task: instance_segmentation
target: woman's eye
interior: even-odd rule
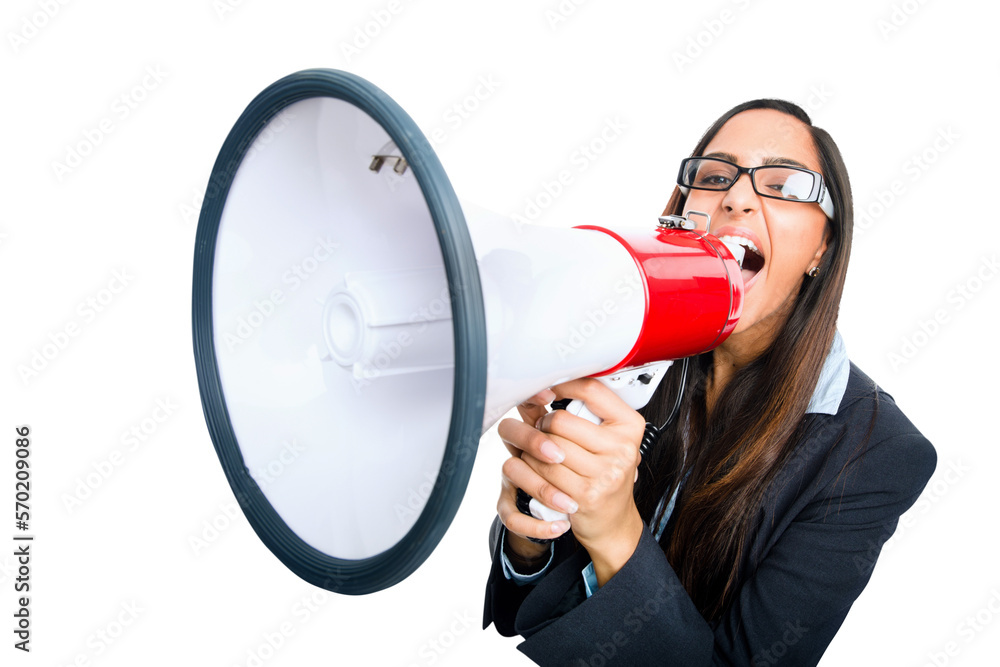
[[[807,172],[778,169],[768,169],[757,172],[757,184],[761,191],[773,196],[791,200],[807,199],[815,184],[813,176]]]
[[[699,177],[698,184],[707,187],[719,187],[728,185],[731,181],[729,176],[721,174],[704,174]]]

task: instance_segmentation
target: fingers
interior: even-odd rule
[[[552,508],[571,513],[576,511],[576,505],[564,494],[539,476],[520,458],[512,457],[503,464],[502,491],[497,506],[498,516],[509,531],[524,536],[539,539],[550,539],[565,533],[570,527],[569,522],[562,520],[547,522],[521,513],[516,507],[516,489],[521,488],[544,504]]]
[[[550,475],[564,475],[563,467],[581,476],[594,478],[607,474],[609,470],[626,469],[630,477],[635,475],[629,468],[638,467],[639,449],[646,421],[637,413],[626,405],[626,410],[616,416],[617,421],[609,420],[599,426],[562,410],[556,410],[539,419],[538,428],[515,419],[502,420],[498,426],[498,434],[512,456],[522,457],[525,453],[544,463],[561,465],[548,470],[538,470],[542,475],[552,480],[558,485],[560,481],[570,482],[567,477],[555,478]],[[598,390],[594,395],[598,396],[604,390],[615,400],[619,399],[597,382]]]
[[[498,434],[512,455],[503,465],[503,489],[496,508],[501,520],[513,534],[539,539],[552,538],[570,529],[569,521],[543,521],[521,513],[516,506],[516,489],[521,489],[549,508],[569,514],[578,539],[611,534],[621,525],[621,517],[634,507],[633,490],[640,458],[639,449],[645,426],[645,419],[598,380],[580,379],[557,385],[550,391],[540,392],[518,407],[522,420],[505,419],[498,425]],[[596,424],[563,410],[547,411],[545,404],[556,398],[580,399],[603,422]]]
[[[551,389],[544,389],[517,406],[518,412],[522,419],[526,423],[533,425],[548,412],[547,406],[557,397]]]
[[[638,467],[640,460],[639,446],[641,442],[645,423],[637,413],[637,419],[629,425],[605,423],[599,426],[565,411],[556,410],[541,421],[535,438],[526,438],[527,452],[533,454],[535,449],[541,452],[550,451],[534,443],[546,438],[567,454],[561,465],[582,476],[595,477],[605,472],[609,468],[623,468]],[[549,465],[555,461],[544,456],[534,456]],[[549,476],[543,470],[542,475]]]
[[[549,508],[569,514],[575,513],[578,509],[577,503],[573,500],[557,486],[536,471],[531,465],[539,463],[530,457],[520,458],[512,457],[505,462],[502,468],[504,478],[515,488],[519,488]]]
[[[498,434],[512,456],[521,456],[525,451],[540,460],[555,463],[562,463],[566,458],[566,451],[554,442],[552,438],[524,422],[512,419],[504,419],[498,426]]]
[[[631,458],[586,457],[597,464],[586,474],[580,474],[563,464],[544,463],[526,454],[517,460],[529,467],[545,484],[540,493],[547,493],[549,488],[559,490],[559,496],[553,495],[552,500],[556,505],[551,504],[545,500],[546,496],[531,495],[551,508],[564,511],[560,505],[566,497],[572,499],[574,508],[578,511],[591,512],[599,509],[607,496],[625,488],[631,489],[634,482],[633,462]]]
[[[595,378],[581,378],[562,383],[551,388],[553,392],[558,398],[577,399],[583,401],[589,410],[605,422],[618,423],[627,423],[632,420],[636,412],[613,391]]]
[[[553,388],[558,397],[583,400],[588,409],[603,420],[600,426],[566,411],[555,410],[542,417],[536,426],[540,430],[578,444],[592,453],[606,453],[609,446],[617,448],[627,445],[636,452],[645,428],[645,419],[623,401],[613,392],[597,380],[587,378],[564,383]],[[633,453],[622,451],[629,459]]]
[[[518,413],[525,424],[532,425],[536,424],[548,411],[546,406],[553,400],[555,400],[555,395],[550,389],[546,389],[531,397],[517,406]],[[508,440],[504,440],[504,444],[511,456],[520,456],[522,450],[517,447],[514,443]]]
[[[522,536],[538,539],[553,539],[562,535],[569,530],[570,526],[568,521],[561,520],[553,522],[541,521],[518,511],[512,497],[508,497],[505,493],[501,498],[497,506],[498,515],[509,532]]]

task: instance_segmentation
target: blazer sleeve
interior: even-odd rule
[[[760,558],[756,570],[746,576],[733,603],[722,618],[711,624],[703,620],[657,543],[646,530],[627,564],[591,597],[568,607],[581,569],[590,559],[580,548],[534,586],[503,598],[493,597],[492,619],[502,618],[503,629],[521,634],[527,639],[517,648],[540,665],[751,665],[816,665],[869,579],[881,547],[894,531],[899,516],[913,504],[935,468],[936,458],[933,447],[910,424],[909,430],[894,430],[881,441],[872,437],[864,453],[851,461],[800,504]],[[497,565],[495,561],[490,583],[496,583]]]
[[[483,628],[487,628],[491,623],[496,625],[497,631],[504,636],[513,636],[518,634],[515,628],[515,616],[525,598],[535,589],[535,585],[529,584],[520,585],[516,582],[506,578],[503,572],[500,551],[502,542],[500,536],[505,529],[498,516],[494,521],[490,531],[490,550],[492,557],[492,565],[487,585],[485,601]],[[554,541],[554,551],[552,561],[548,569],[550,573],[557,569],[580,548],[571,531]],[[547,574],[543,581],[549,579]]]
[[[936,467],[936,454],[930,443],[914,429],[909,433],[898,433],[868,449],[860,458],[853,461],[790,521],[743,586],[736,600],[715,628],[713,664],[774,665],[779,659],[783,664],[816,665],[867,583],[883,545],[895,531],[899,516],[914,504]]]

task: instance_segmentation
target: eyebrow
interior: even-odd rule
[[[806,165],[794,159],[782,157],[765,157],[761,166],[772,165],[782,165],[793,166],[805,169],[810,169]],[[724,152],[715,152],[702,156],[704,157],[719,158],[733,163],[738,165],[738,160],[735,155]]]

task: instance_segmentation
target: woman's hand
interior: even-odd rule
[[[570,529],[567,521],[546,522],[521,513],[516,506],[516,490],[520,488],[550,507],[561,509],[568,512],[574,509],[570,504],[560,505],[560,501],[569,501],[568,497],[554,495],[558,492],[528,466],[521,458],[524,452],[533,447],[535,454],[555,463],[562,460],[563,455],[548,439],[536,440],[529,443],[525,439],[534,429],[527,425],[536,423],[548,413],[546,405],[557,398],[551,390],[546,389],[518,406],[518,410],[523,422],[510,419],[503,420],[498,428],[500,436],[511,455],[502,467],[502,488],[497,507],[498,515],[507,530],[507,547],[526,564],[548,552],[548,546],[529,541],[527,537],[546,539],[557,537]],[[512,425],[516,425],[510,437],[504,437],[503,432],[510,431]]]
[[[581,379],[557,385],[550,394],[541,393],[518,409],[526,423],[504,419],[497,430],[513,456],[504,465],[504,490],[497,508],[520,515],[513,503],[513,488],[508,495],[508,486],[521,488],[547,506],[569,513],[575,537],[588,551],[592,558],[599,585],[603,584],[621,568],[634,551],[643,528],[633,497],[633,486],[640,457],[638,448],[644,431],[645,420],[602,383],[592,379]],[[544,403],[555,398],[582,399],[591,411],[603,420],[600,426],[562,410],[546,413]],[[523,535],[552,537],[543,533],[550,524],[520,514],[527,521],[511,516],[510,521],[524,530]],[[500,515],[510,531],[522,532],[510,524]]]

